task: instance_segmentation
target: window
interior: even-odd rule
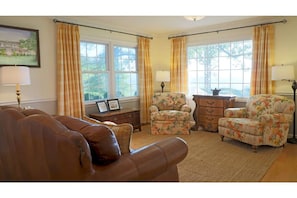
[[[189,94],[201,94],[205,95],[207,94],[212,95],[212,89],[221,89],[220,95],[234,95],[240,97],[248,97],[250,93],[250,84],[252,61],[252,40],[245,40],[241,41],[238,41],[215,44],[192,46],[187,47],[188,60]]]
[[[102,99],[115,98],[120,98],[138,96],[138,88],[137,83],[138,79],[136,55],[136,47],[116,46],[116,45],[91,42],[85,41],[81,41],[80,46],[81,63],[82,71],[82,75],[84,94],[84,101],[92,101]]]

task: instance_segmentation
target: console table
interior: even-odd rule
[[[197,95],[193,95],[193,99],[196,104],[196,107],[193,113],[193,117],[196,122],[195,127],[194,125],[193,130],[198,130],[199,126],[201,126],[204,130],[213,132],[217,132],[218,130],[218,120],[219,118],[224,116],[224,109],[234,107],[235,97],[231,96],[217,96]]]
[[[117,124],[128,123],[132,124],[134,129],[139,129],[139,131],[141,131],[140,112],[140,110],[138,109],[120,109],[122,110],[111,111],[103,113],[94,113],[89,115],[90,117],[100,121],[109,121],[113,122]]]

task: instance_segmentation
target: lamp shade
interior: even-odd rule
[[[0,83],[4,85],[9,85],[7,86],[13,85],[15,86],[16,84],[23,85],[27,85],[31,84],[30,75],[30,71],[28,67],[22,66],[5,66],[0,68]]]
[[[168,71],[157,71],[156,74],[156,81],[161,82],[170,82],[170,72]]]
[[[272,69],[272,74],[271,79],[274,80],[294,80],[295,78],[294,66],[293,65],[289,65],[285,66],[281,65],[283,66],[273,66]]]

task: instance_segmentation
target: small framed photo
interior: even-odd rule
[[[99,112],[102,113],[107,112],[108,111],[108,107],[105,101],[96,101],[96,105],[98,109]]]
[[[107,100],[107,101],[109,108],[109,110],[113,111],[114,110],[120,110],[120,106],[119,101],[118,99],[111,99]]]

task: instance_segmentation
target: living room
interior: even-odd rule
[[[0,24],[10,26],[30,28],[39,30],[41,68],[31,68],[31,85],[27,86],[22,86],[22,103],[23,105],[41,109],[50,114],[56,114],[57,110],[56,79],[56,28],[53,19],[59,17],[50,16],[0,16]],[[275,24],[275,65],[288,64],[296,65],[296,55],[297,47],[296,42],[297,24],[297,17],[293,16],[278,16],[276,17],[272,17],[268,20],[281,20],[285,18],[288,22],[285,24]],[[168,39],[168,35],[153,35],[153,39],[151,41],[151,60],[153,68],[153,79],[155,79],[155,72],[160,69],[165,70],[169,70],[170,50],[170,40]],[[16,104],[14,88],[1,86],[0,87],[1,96],[0,101],[0,105],[7,105]],[[291,96],[292,91],[290,85],[283,82],[276,82],[274,88],[276,93]],[[121,101],[121,105],[125,107],[138,106],[138,100],[130,100],[126,101]],[[88,104],[86,107],[88,113],[97,112],[96,104]],[[253,23],[263,22],[262,16],[258,16],[262,19],[253,18],[254,21],[249,20],[246,25]],[[160,82],[154,82],[154,91],[160,91]],[[82,35],[88,31],[87,29],[82,30]],[[135,37],[127,37],[127,39],[133,40]],[[193,99],[189,96],[189,103]],[[167,92],[169,86],[165,86]],[[240,26],[245,25],[242,22]],[[229,26],[234,26],[234,23]],[[62,19],[66,17],[60,17]]]

